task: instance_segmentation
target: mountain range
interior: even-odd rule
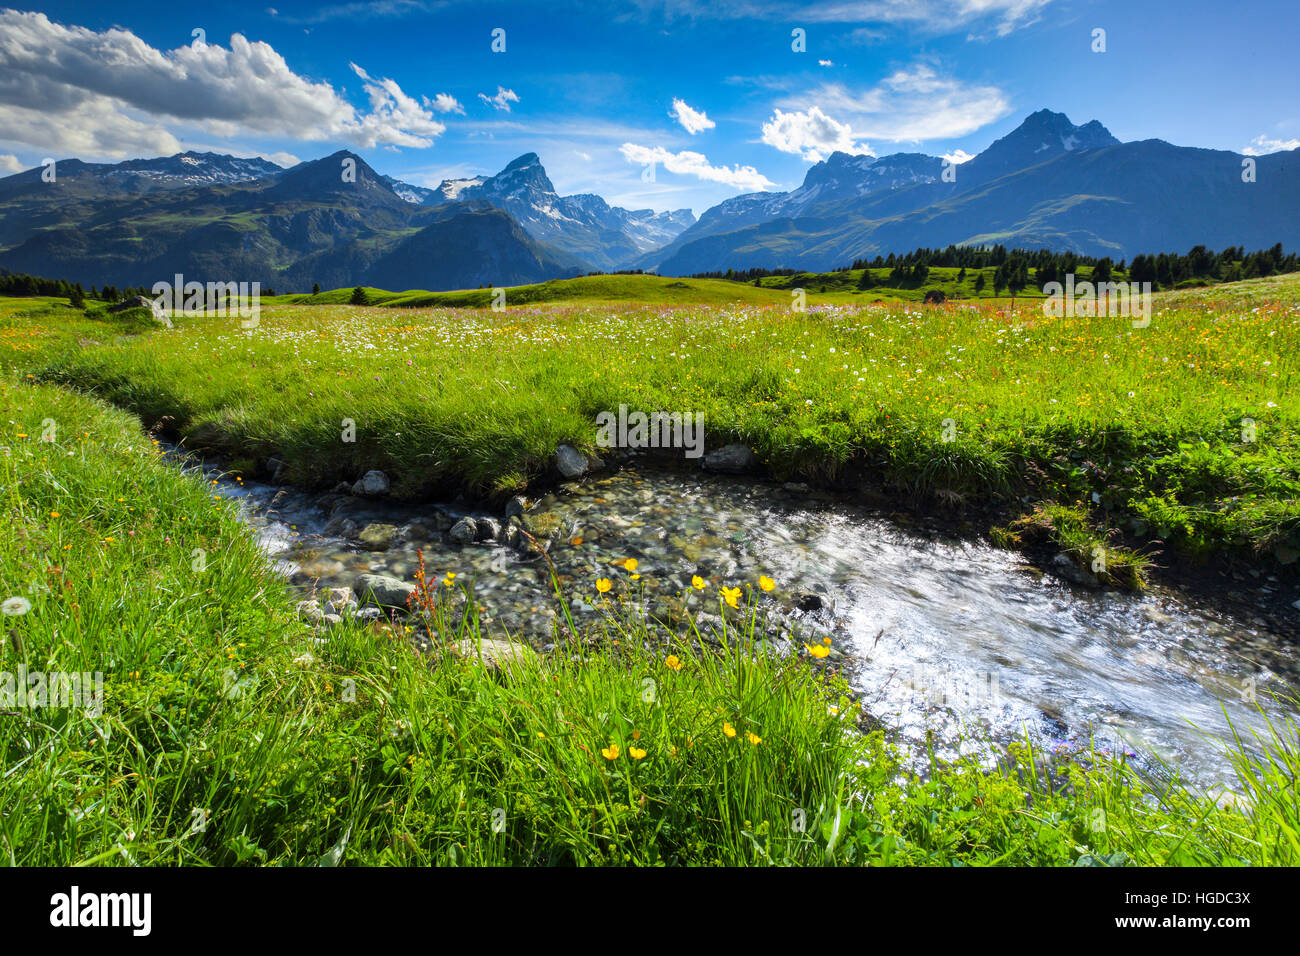
[[[1143,252],[1184,251],[1192,246],[1300,246],[1300,150],[1255,157],[1147,140],[1122,144],[1096,120],[1077,127],[1063,114],[1042,110],[960,166],[928,154],[854,155],[838,152],[810,167],[801,186],[789,191],[736,195],[702,213],[622,209],[591,193],[559,196],[536,153],[522,154],[494,176],[446,180],[436,187],[417,186],[380,174],[347,150],[284,169],[265,160],[195,152],[107,165],[60,159],[50,178],[43,166],[0,179],[0,269],[103,285],[151,285],[178,272],[201,281],[255,281],[282,290],[361,285],[434,290],[523,283],[633,267],[668,275],[756,267],[827,271],[861,257],[957,244],[993,244],[1126,258]]]

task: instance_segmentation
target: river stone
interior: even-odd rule
[[[548,538],[554,536],[559,530],[563,520],[556,514],[548,512],[532,513],[523,518],[523,528],[536,538]]]
[[[524,644],[501,640],[489,639],[478,640],[467,638],[456,643],[453,648],[457,656],[482,662],[490,671],[498,671],[504,668],[508,671],[512,664],[525,664],[535,659],[537,655],[533,648]]]
[[[1090,588],[1100,588],[1100,582],[1094,574],[1080,566],[1071,556],[1065,553],[1058,553],[1053,559],[1053,567],[1057,574],[1069,581]]]
[[[336,614],[340,615],[357,606],[357,602],[350,587],[333,587],[325,590],[323,595],[325,600],[324,611],[328,614]]]
[[[792,594],[791,599],[795,607],[802,611],[808,612],[832,608],[834,603],[825,595],[810,591],[800,591]]]
[[[354,538],[358,531],[357,523],[351,518],[344,515],[338,515],[330,519],[322,529],[322,534],[326,536]]]
[[[390,481],[383,471],[376,470],[370,470],[351,487],[352,494],[373,497],[387,495],[390,490]]]
[[[322,623],[324,617],[324,613],[320,605],[313,601],[299,601],[296,606],[296,611],[299,619],[305,622],[313,624],[318,624]]]
[[[374,603],[382,606],[403,608],[407,608],[407,598],[416,591],[415,586],[387,575],[364,573],[358,576],[354,585],[354,591],[363,597],[372,599]]]
[[[588,471],[588,460],[579,452],[571,446],[566,444],[560,444],[556,450],[555,460],[557,469],[565,479],[575,479],[580,477]]]
[[[358,535],[358,540],[371,551],[383,551],[388,549],[397,538],[398,530],[393,524],[372,523],[365,526]]]
[[[265,467],[267,473],[272,484],[276,484],[280,482],[283,476],[286,466],[285,462],[277,456],[271,456],[266,460]]]
[[[504,516],[507,521],[514,516],[521,515],[527,510],[527,502],[520,496],[513,496],[507,502],[505,507]]]
[[[495,519],[486,517],[475,518],[476,530],[475,540],[481,542],[489,542],[497,540],[500,535],[500,527],[498,523]]]
[[[733,443],[706,453],[702,459],[702,467],[707,470],[732,474],[742,474],[752,470],[758,465],[757,459],[751,449],[741,443]]]
[[[450,540],[454,543],[463,545],[473,543],[478,535],[477,523],[475,519],[467,516],[456,522],[450,529],[448,533]]]

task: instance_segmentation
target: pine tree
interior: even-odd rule
[[[319,283],[314,283],[313,285],[312,294],[315,295],[319,294],[321,290]]]
[[[368,301],[365,289],[359,286],[353,289],[350,300],[350,304],[355,305],[367,305]]]

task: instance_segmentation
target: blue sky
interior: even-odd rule
[[[1065,112],[1076,124],[1097,118],[1122,140],[1161,138],[1177,144],[1257,152],[1300,146],[1300,13],[1295,0],[1227,4],[1208,0],[881,0],[784,3],[761,0],[549,0],[539,3],[384,0],[308,4],[271,0],[271,4],[45,3],[0,12],[0,173],[30,167],[48,156],[108,161],[194,149],[264,155],[286,164],[350,147],[381,171],[424,186],[451,177],[493,173],[522,152],[537,151],[560,193],[594,192],[627,207],[704,209],[742,191],[794,188],[812,164],[836,148],[879,155],[902,150],[954,156],[975,154],[1039,107]],[[505,30],[505,52],[491,50],[495,29]],[[805,30],[806,50],[792,50],[795,28]],[[1095,29],[1105,30],[1105,53],[1093,51]],[[654,160],[653,182],[642,172]]]

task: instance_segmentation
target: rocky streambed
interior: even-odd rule
[[[1273,698],[1300,685],[1294,638],[1260,617],[1200,606],[1161,590],[1140,594],[1082,588],[1026,565],[1020,555],[949,537],[937,528],[906,526],[806,488],[703,473],[694,476],[635,468],[563,483],[536,501],[513,499],[499,515],[456,504],[399,504],[386,499],[386,480],[377,473],[325,495],[216,476],[221,494],[238,498],[245,519],[303,601],[299,612],[325,628],[345,613],[380,619],[383,606],[404,606],[422,550],[428,575],[454,582],[452,601],[476,604],[485,632],[551,653],[562,640],[552,567],[576,622],[597,618],[604,600],[633,601],[647,613],[670,622],[690,613],[705,630],[719,621],[719,587],[739,586],[763,608],[780,641],[831,642],[831,662],[845,668],[868,710],[903,743],[950,756],[961,750],[993,753],[1000,744],[1027,737],[1050,751],[1098,746],[1129,753],[1152,769],[1163,763],[1203,786],[1219,785],[1231,775],[1215,739],[1265,725],[1259,708],[1276,719],[1291,711]],[[770,593],[757,587],[761,575],[776,581]],[[605,597],[595,587],[602,577],[613,584]]]

